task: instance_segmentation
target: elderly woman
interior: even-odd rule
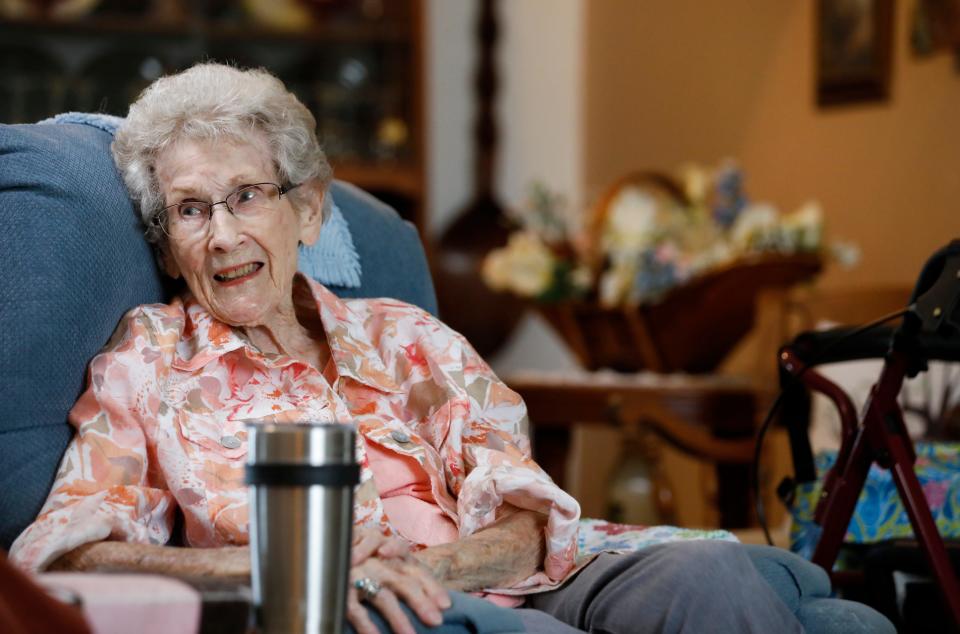
[[[349,595],[348,617],[359,632],[375,631],[364,603],[379,611],[396,632],[413,631],[400,602],[406,603],[425,624],[439,624],[451,590],[480,591],[502,605],[527,608],[521,614],[529,629],[552,632],[578,628],[606,632],[665,631],[799,631],[799,623],[735,545],[708,542],[653,548],[629,555],[605,554],[590,562],[575,561],[579,506],[531,460],[528,443],[519,430],[526,411],[519,397],[502,384],[462,337],[420,309],[392,300],[343,300],[298,272],[298,245],[318,240],[332,172],[316,139],[313,115],[270,74],[206,63],[153,83],[133,106],[113,145],[114,157],[141,212],[166,273],[185,281],[186,290],[170,304],[139,306],[128,313],[104,351],[91,361],[88,387],[69,416],[76,431],[42,512],[13,545],[12,558],[25,568],[134,569],[201,575],[249,574],[247,497],[242,475],[247,445],[243,421],[355,421],[358,427],[361,484],[357,488],[352,579],[361,583]],[[182,514],[182,535],[173,536],[176,514]],[[171,536],[189,548],[170,547]]]

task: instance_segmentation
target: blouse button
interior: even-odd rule
[[[220,443],[224,448],[231,449],[238,449],[241,445],[241,441],[235,436],[231,435],[227,435],[220,438]]]
[[[395,430],[390,433],[392,439],[398,443],[405,444],[410,442],[410,438],[408,434],[399,430]]]

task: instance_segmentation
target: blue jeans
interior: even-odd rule
[[[864,604],[829,598],[830,581],[824,570],[788,551],[764,546],[750,546],[720,541],[704,540],[660,545],[624,555],[602,554],[561,589],[530,597],[521,615],[528,632],[558,633],[581,630],[605,634],[643,632],[770,632],[781,634],[806,631],[812,634],[864,634],[868,632],[896,634],[892,622]],[[578,630],[561,629],[570,625]]]

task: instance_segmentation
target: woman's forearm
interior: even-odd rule
[[[426,548],[415,555],[448,590],[472,591],[493,587],[505,587],[529,577],[541,568],[545,551],[543,529],[546,519],[543,515],[529,511],[518,511],[493,525],[457,542]],[[83,545],[58,558],[47,570],[130,571],[189,576],[250,576],[249,547],[187,548],[107,541]]]
[[[545,550],[543,534],[546,516],[530,511],[518,511],[498,523],[456,542],[426,548],[415,555],[448,590],[473,591],[494,587],[507,587],[532,575],[542,567]]]
[[[169,575],[242,577],[250,574],[249,547],[193,548],[187,548],[109,541],[82,545],[55,560],[47,569],[52,570],[89,571],[118,571],[151,572]]]

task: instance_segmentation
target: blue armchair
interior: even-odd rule
[[[41,508],[71,434],[65,417],[84,387],[85,366],[107,340],[126,310],[139,304],[165,301],[170,295],[109,153],[111,133],[88,124],[0,125],[0,250],[7,273],[0,284],[0,384],[4,385],[0,410],[0,548],[6,549]],[[340,296],[389,296],[414,303],[436,314],[436,298],[417,231],[386,206],[350,184],[334,182],[331,194],[351,231],[362,267],[360,286],[327,285]]]
[[[86,364],[108,339],[125,310],[137,304],[162,301],[172,292],[161,275],[109,153],[111,133],[93,123],[0,126],[0,245],[4,274],[0,279],[0,385],[4,386],[0,403],[0,548],[6,549],[41,508],[71,433],[65,417],[83,388]],[[334,182],[331,193],[353,238],[361,270],[359,284],[339,285],[317,276],[340,296],[392,296],[436,312],[436,299],[421,243],[414,228],[383,204],[349,184]],[[747,547],[756,566],[810,632],[894,631],[888,621],[866,606],[829,598],[830,585],[825,572],[791,553],[764,547]]]

